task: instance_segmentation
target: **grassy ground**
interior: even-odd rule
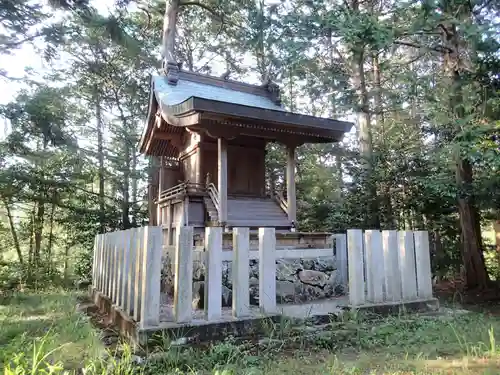
[[[69,368],[79,368],[87,359],[95,357],[102,348],[98,333],[92,326],[86,316],[76,313],[77,294],[59,290],[50,292],[28,293],[17,293],[13,295],[0,298],[0,366],[3,366],[14,359],[21,354],[29,358],[34,356],[34,352],[40,355],[55,351],[46,359],[52,363],[59,359]]]
[[[161,339],[148,356],[140,355],[140,366],[135,365],[127,346],[119,361],[108,354],[107,359],[102,359],[105,351],[97,330],[93,328],[88,318],[75,311],[76,299],[74,294],[58,291],[35,294],[24,293],[0,300],[0,363],[4,368],[4,375],[31,375],[64,374],[63,367],[72,374],[76,368],[85,368],[86,375],[101,374],[225,374],[294,374],[500,374],[500,322],[500,318],[494,315],[478,313],[435,316],[404,315],[393,317],[362,316],[354,313],[332,321],[319,329],[293,326],[287,322],[269,326],[267,340],[238,342],[230,337],[224,342],[196,348],[175,347],[168,338]],[[33,363],[41,364],[34,370]]]

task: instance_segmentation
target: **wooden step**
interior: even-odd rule
[[[251,219],[243,220],[228,220],[227,223],[228,226],[252,227],[291,227],[291,223],[287,220],[267,220]]]

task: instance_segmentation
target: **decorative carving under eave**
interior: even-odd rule
[[[278,85],[270,80],[269,78],[262,86],[263,87],[270,93],[270,98],[275,104],[280,105],[281,105],[280,89]]]
[[[164,61],[164,71],[167,78],[168,84],[173,85],[177,85],[177,82],[179,78],[179,64],[173,60],[167,60],[169,61]]]

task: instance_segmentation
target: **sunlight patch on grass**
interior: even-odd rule
[[[18,293],[0,300],[0,365],[4,364],[12,359],[18,353],[31,353],[34,347],[43,341],[45,351],[56,350],[52,355],[69,366],[79,366],[85,359],[94,357],[103,349],[97,333],[91,325],[87,317],[75,311],[75,307],[77,303],[76,295],[62,290],[33,293]]]

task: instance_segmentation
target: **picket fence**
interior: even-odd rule
[[[138,322],[141,329],[160,325],[160,317],[162,256],[165,252],[172,256],[175,277],[174,282],[173,320],[177,323],[189,323],[192,319],[193,261],[201,261],[205,263],[204,317],[207,322],[218,321],[222,315],[222,262],[232,260],[232,315],[236,318],[250,317],[249,294],[249,259],[259,259],[259,307],[262,314],[275,315],[279,310],[276,300],[276,259],[316,258],[334,256],[333,247],[322,249],[277,249],[275,228],[260,228],[258,233],[259,241],[258,251],[250,249],[250,232],[248,228],[233,228],[233,251],[222,250],[223,229],[219,227],[205,227],[205,248],[193,247],[193,227],[179,227],[176,231],[175,246],[162,246],[162,228],[149,226],[97,235],[95,239],[93,266],[93,289],[110,299],[114,305]],[[428,232],[360,230],[353,229],[344,234],[336,234],[332,236],[340,282],[349,290],[349,304],[357,308],[366,304],[401,303],[432,298],[432,292]]]

